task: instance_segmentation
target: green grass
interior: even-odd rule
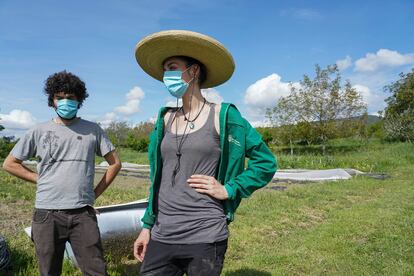
[[[281,168],[286,169],[300,168],[313,169],[347,168],[351,168],[367,172],[383,172],[396,169],[402,166],[414,163],[414,156],[411,148],[414,148],[414,145],[401,143],[390,144],[386,144],[378,142],[364,143],[345,145],[340,145],[334,150],[334,154],[321,155],[318,150],[318,154],[306,153],[298,155],[292,155],[276,150],[276,154]],[[353,148],[353,151],[348,150],[340,150],[344,148]]]
[[[129,148],[120,148],[119,150],[118,148],[118,153],[122,162],[127,162],[139,164],[148,164],[148,153],[146,152],[139,152]],[[96,159],[96,163],[98,164],[103,161],[104,161],[104,157],[97,157]]]
[[[392,177],[383,181],[360,176],[347,181],[306,184],[289,184],[286,191],[263,189],[255,193],[251,198],[244,200],[237,212],[235,221],[230,226],[230,240],[223,275],[236,276],[252,275],[256,276],[277,275],[414,275],[414,146],[410,144],[383,144],[374,142],[360,146],[355,146],[355,151],[333,151],[331,155],[324,156],[307,153],[293,157],[286,154],[277,154],[281,168],[322,168],[349,167],[365,171],[384,172]],[[30,223],[36,185],[25,183],[0,171],[0,231],[8,240],[14,256],[13,264],[17,275],[37,275],[37,271],[33,245],[21,230]],[[148,181],[120,176],[104,195],[98,200],[97,206],[134,200],[147,196]],[[108,260],[110,275],[136,275],[138,266],[130,254],[119,260]],[[132,162],[144,156],[134,156],[134,152],[121,150],[121,158],[125,161]],[[81,275],[67,263],[64,270],[64,275]],[[347,141],[337,142],[343,145]]]

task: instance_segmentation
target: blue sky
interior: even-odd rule
[[[54,110],[47,107],[46,97],[42,91],[45,79],[54,72],[65,70],[75,73],[85,81],[90,95],[79,113],[81,117],[106,124],[112,120],[123,120],[133,124],[153,118],[159,107],[173,100],[162,84],[146,75],[138,66],[134,57],[134,49],[137,42],[150,33],[170,29],[184,29],[200,32],[211,36],[222,42],[232,54],[236,63],[235,73],[227,83],[205,92],[211,100],[231,102],[235,103],[247,119],[256,125],[264,121],[264,108],[274,105],[279,97],[288,94],[288,82],[298,82],[306,74],[313,76],[315,64],[325,65],[339,63],[344,80],[348,79],[363,95],[371,114],[384,108],[384,97],[383,86],[397,79],[400,72],[408,72],[414,65],[414,39],[412,26],[414,26],[414,1],[267,1],[221,0],[199,1],[180,0],[172,1],[104,1],[100,0],[80,1],[34,1],[0,0],[0,112],[1,122],[6,128],[2,135],[19,135],[37,123],[48,120],[55,116]]]

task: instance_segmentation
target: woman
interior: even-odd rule
[[[195,32],[174,30],[155,33],[141,40],[136,46],[136,59],[143,70],[156,79],[164,82],[168,91],[177,98],[177,108],[162,107],[150,139],[149,153],[151,186],[147,210],[142,220],[144,227],[134,244],[134,255],[141,263],[141,275],[220,275],[222,269],[229,234],[227,225],[234,219],[234,214],[242,199],[251,195],[255,190],[264,186],[271,180],[276,170],[276,160],[259,135],[240,114],[234,105],[225,103],[219,105],[208,102],[201,94],[201,89],[218,86],[230,78],[234,70],[234,62],[231,55],[222,44],[210,37]],[[249,157],[248,168],[244,169],[245,157]],[[182,107],[178,107],[178,99],[182,99]]]

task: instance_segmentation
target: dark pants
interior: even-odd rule
[[[203,275],[213,276],[220,275],[223,266],[224,258],[227,247],[227,240],[215,243],[199,244],[167,244],[152,240],[150,240],[141,268],[141,276],[163,275],[167,276],[172,275],[177,276],[185,273],[189,276],[197,275],[198,276],[205,276]]]
[[[32,228],[32,237],[34,242],[39,265],[40,275],[61,275],[62,267],[65,245],[67,241],[71,244],[75,256],[83,275],[107,275],[106,270],[99,230],[97,224],[97,220],[94,208],[87,206],[82,208],[70,210],[55,210],[35,209],[33,217]]]

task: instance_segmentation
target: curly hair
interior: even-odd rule
[[[57,93],[63,92],[68,94],[72,94],[76,96],[79,103],[79,107],[82,106],[83,101],[89,96],[86,89],[85,84],[80,78],[73,74],[65,70],[60,72],[55,73],[49,76],[45,82],[44,91],[47,96],[48,94],[48,106],[54,107],[54,95]]]

